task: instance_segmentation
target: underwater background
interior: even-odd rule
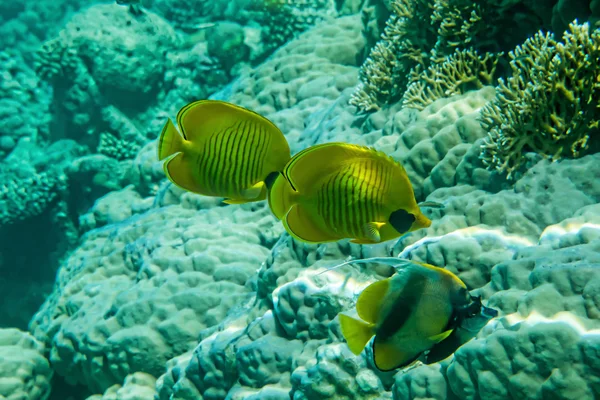
[[[600,1],[594,0],[163,0],[84,1],[80,0],[1,1],[0,7],[0,398],[13,400],[280,399],[600,399]],[[341,142],[372,146],[403,163],[418,202],[438,202],[444,207],[424,209],[432,225],[380,244],[362,245],[344,241],[310,245],[290,237],[264,201],[238,205],[184,191],[169,182],[157,157],[157,139],[164,124],[189,102],[206,98],[222,100],[253,110],[274,122],[285,135],[293,154],[318,143]],[[445,361],[382,373],[373,367],[367,351],[356,357],[348,348],[340,330],[338,313],[352,310],[361,291],[371,283],[392,276],[394,269],[383,264],[352,265],[321,274],[325,269],[345,261],[379,256],[398,257],[443,267],[457,275],[477,297],[500,314]]]

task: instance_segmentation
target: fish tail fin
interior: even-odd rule
[[[348,346],[353,353],[357,355],[361,353],[364,348],[371,338],[375,335],[374,324],[365,322],[340,313],[339,318],[342,333],[347,342]]]
[[[158,146],[158,159],[162,160],[176,153],[184,151],[184,139],[170,119],[168,119],[163,128],[159,139]]]

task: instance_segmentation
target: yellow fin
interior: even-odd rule
[[[391,343],[378,341],[377,336],[373,344],[373,360],[376,367],[382,371],[389,371],[401,367],[409,365],[417,359],[420,354],[414,354],[408,353],[397,347],[398,346]]]
[[[370,240],[375,243],[379,243],[381,240],[381,238],[379,230],[384,224],[385,223],[377,222],[368,222],[370,223],[366,223],[363,227],[363,232],[366,237]]]
[[[178,153],[171,155],[165,162],[163,166],[164,171],[168,179],[176,185],[186,190],[197,193],[203,194],[202,188],[198,183],[192,174],[192,168],[194,167],[194,163],[190,161],[190,157],[179,151]]]
[[[360,318],[370,323],[377,323],[379,319],[381,307],[384,299],[389,290],[390,284],[389,278],[387,278],[373,283],[363,290],[358,299],[356,306],[357,312]]]
[[[258,201],[262,200],[266,198],[266,186],[264,181],[261,181],[248,188],[242,191],[242,197],[250,201]]]
[[[344,143],[327,143],[313,146],[312,146],[298,153],[288,162],[283,171],[284,176],[288,179],[294,190],[301,192],[312,186],[320,178],[329,174],[338,169],[343,165],[357,158],[367,158],[379,153],[374,150],[367,147]]]
[[[164,126],[161,132],[158,144],[158,159],[162,160],[166,158],[184,150],[184,139],[178,131],[171,120],[167,118],[167,121]]]
[[[348,316],[344,314],[339,314],[339,320],[342,333],[351,351],[356,355],[360,354],[368,342],[374,334],[374,325]]]
[[[314,223],[310,215],[305,212],[304,208],[297,204],[293,204],[285,216],[282,221],[286,230],[295,238],[302,241],[310,243],[321,243],[335,241],[339,240],[340,238],[323,231],[321,228]]]
[[[436,335],[429,337],[429,340],[434,341],[432,342],[438,343],[447,338],[453,331],[452,329],[451,329]]]
[[[223,203],[232,205],[237,204],[243,204],[248,203],[253,201],[254,200],[238,199],[227,199],[223,200]]]

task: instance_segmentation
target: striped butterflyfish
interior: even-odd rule
[[[331,242],[350,237],[354,243],[365,244],[378,243],[396,238],[407,232],[430,226],[431,222],[421,211],[416,201],[411,184],[402,165],[385,154],[368,147],[344,143],[326,143],[307,148],[294,156],[275,179],[269,190],[269,204],[276,217],[281,219],[287,231],[295,238],[310,243]]]
[[[381,371],[387,371],[407,366],[411,364],[437,345],[449,338],[464,319],[459,317],[472,307],[473,301],[464,283],[455,275],[449,271],[432,265],[407,260],[392,277],[375,282],[364,289],[358,298],[356,307],[359,319],[343,314],[338,315],[342,333],[351,351],[358,355],[372,338],[372,353],[374,365]]]
[[[176,185],[188,191],[208,196],[225,197],[225,203],[238,204],[266,199],[267,190],[265,181],[270,175],[282,170],[290,158],[289,146],[283,134],[272,122],[260,115],[244,108],[223,101],[201,100],[189,104],[181,109],[177,116],[178,130],[170,119],[165,124],[158,143],[158,160],[165,160],[164,169],[166,176]]]

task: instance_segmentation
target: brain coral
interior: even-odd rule
[[[33,400],[46,400],[50,393],[50,383],[53,373],[48,361],[43,355],[44,346],[28,333],[13,329],[0,329],[0,398],[10,400],[18,400],[22,399]]]
[[[261,210],[225,207],[200,212],[176,206],[140,215],[124,225],[116,224],[89,232],[84,237],[82,246],[70,256],[58,274],[56,290],[33,320],[32,327],[37,336],[50,346],[50,358],[56,371],[71,381],[84,383],[94,390],[103,390],[115,384],[121,384],[126,376],[136,372],[146,372],[158,377],[169,359],[194,347],[201,331],[219,323],[232,307],[248,298],[251,293],[250,279],[268,251],[269,231],[274,221],[263,208],[264,219],[257,218]],[[233,237],[238,245],[225,251]]]

